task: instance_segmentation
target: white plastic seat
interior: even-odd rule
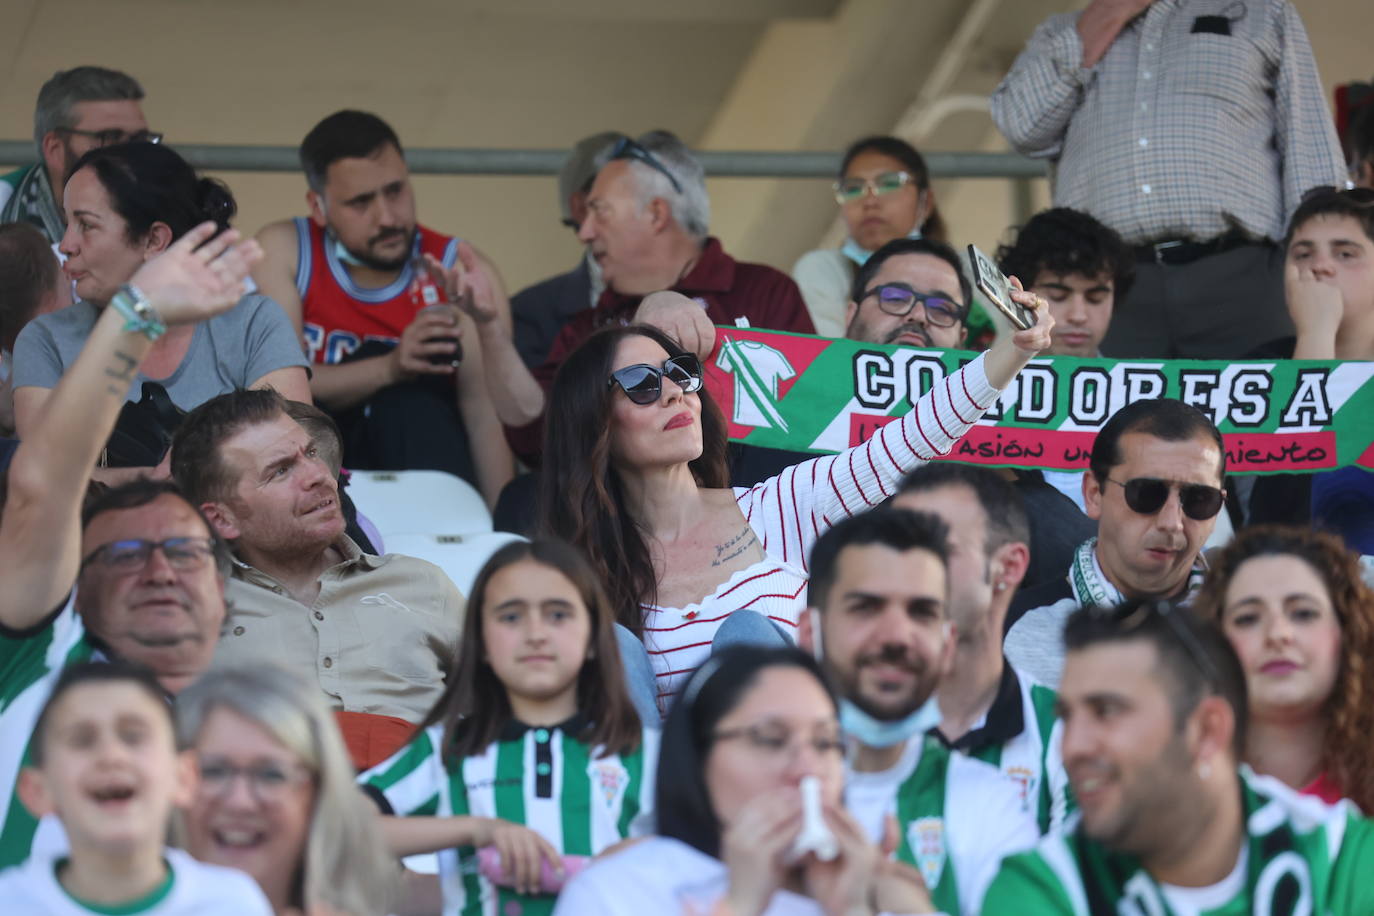
[[[387,552],[413,556],[430,562],[441,568],[464,595],[468,595],[478,574],[492,554],[507,544],[525,539],[516,534],[490,531],[482,533],[456,534],[402,534],[386,537]]]
[[[492,531],[492,518],[480,493],[463,479],[445,472],[432,470],[410,470],[406,471],[352,471],[347,489],[359,512],[375,525],[385,543],[385,549],[396,552],[391,545],[393,534],[462,534]]]

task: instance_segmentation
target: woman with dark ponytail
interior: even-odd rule
[[[237,388],[272,387],[291,400],[310,401],[304,357],[288,319],[276,303],[257,293],[246,294],[234,308],[205,322],[166,327],[129,280],[140,266],[207,219],[226,229],[237,208],[231,193],[221,181],[200,177],[175,151],[158,143],[135,142],[94,149],[77,161],[68,177],[63,200],[67,228],[58,249],[65,258],[64,271],[73,282],[75,306],[35,318],[16,341],[14,375],[16,425],[21,439],[32,426],[63,371],[74,361],[101,312],[111,306],[127,317],[127,327],[140,330],[155,341],[136,380],[159,382],[175,406],[186,411],[213,397]],[[129,399],[139,399],[142,385],[133,385]]]

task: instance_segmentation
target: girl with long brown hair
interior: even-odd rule
[[[565,878],[594,855],[628,837],[645,833],[650,826],[658,732],[643,728],[626,692],[609,605],[590,567],[569,546],[553,541],[511,543],[497,551],[479,574],[472,590],[454,672],[445,692],[410,744],[359,778],[387,816],[382,829],[395,856],[438,852],[445,912],[544,911]]]

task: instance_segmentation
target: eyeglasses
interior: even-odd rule
[[[1123,486],[1127,506],[1141,515],[1152,515],[1161,510],[1167,501],[1171,490],[1177,487],[1183,513],[1190,518],[1201,521],[1212,518],[1218,514],[1224,502],[1224,492],[1218,488],[1199,484],[1186,484],[1154,478],[1134,478],[1123,483],[1107,477],[1108,482]]]
[[[311,780],[311,775],[306,768],[298,764],[284,766],[273,763],[263,763],[247,767],[240,767],[225,760],[213,758],[202,758],[200,766],[200,789],[204,794],[218,798],[227,794],[235,781],[241,776],[246,780],[251,793],[258,802],[267,805],[276,804],[286,800],[291,790]]]
[[[662,369],[649,364],[635,364],[613,372],[608,382],[608,387],[619,385],[632,403],[642,405],[652,404],[658,400],[662,391],[662,380],[665,375],[686,393],[697,392],[702,386],[702,366],[696,355],[684,354],[670,358],[662,364]]]
[[[894,171],[879,174],[870,179],[854,177],[841,179],[835,182],[833,186],[836,201],[841,205],[858,200],[868,193],[876,197],[894,193],[913,181],[913,175],[904,171]]]
[[[683,190],[678,180],[659,159],[639,143],[627,137],[618,141],[611,151],[610,160],[625,159],[632,159],[643,163],[659,172],[668,179],[676,193],[682,194]]]
[[[140,539],[118,540],[101,545],[85,557],[80,565],[82,569],[97,562],[109,569],[122,572],[129,572],[143,568],[155,549],[161,550],[170,567],[179,570],[190,570],[200,568],[214,552],[212,539],[202,537],[175,537],[156,542]]]
[[[1210,686],[1218,686],[1222,683],[1219,671],[1210,654],[1179,615],[1191,612],[1177,607],[1166,599],[1143,600],[1140,604],[1129,603],[1113,608],[1093,608],[1091,613],[1101,615],[1109,619],[1123,631],[1129,631],[1139,628],[1152,615],[1160,618],[1189,655]]]
[[[1324,185],[1311,187],[1302,196],[1300,202],[1305,203],[1311,200],[1330,196],[1339,198],[1348,203],[1361,207],[1374,206],[1374,189],[1364,188],[1354,188],[1348,189],[1336,186]]]
[[[885,313],[897,317],[904,317],[910,313],[918,302],[923,306],[928,322],[933,326],[945,328],[954,326],[963,320],[964,313],[961,306],[944,296],[920,293],[903,283],[883,284],[868,290],[864,295],[864,299],[876,295],[879,308]]]
[[[802,735],[780,727],[757,724],[715,732],[712,737],[715,742],[744,739],[750,748],[765,756],[794,758],[799,747],[808,745],[816,755],[821,757],[842,755],[844,751],[844,742],[838,730],[817,732],[809,735]]]
[[[145,142],[155,144],[159,144],[164,137],[163,133],[146,130],[140,130],[130,133],[118,128],[113,128],[97,131],[90,131],[73,128],[56,128],[59,132],[87,137],[91,139],[100,147],[104,147],[129,142]]]

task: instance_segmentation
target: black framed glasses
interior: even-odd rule
[[[669,358],[663,363],[661,368],[648,364],[635,364],[613,372],[608,382],[608,387],[619,385],[629,399],[635,404],[644,405],[652,404],[660,398],[662,390],[662,380],[665,376],[680,387],[684,393],[696,392],[702,387],[703,375],[700,360],[693,354],[685,354]]]
[[[861,178],[855,177],[843,178],[835,182],[833,187],[836,200],[840,205],[861,199],[867,193],[876,197],[897,192],[913,181],[913,176],[904,170],[881,173],[871,178]]]
[[[160,550],[171,567],[178,570],[190,570],[199,568],[214,554],[213,540],[205,537],[175,537],[156,542],[140,539],[117,540],[99,546],[82,560],[81,569],[95,563],[118,572],[129,572],[143,568],[154,550]]]
[[[610,160],[625,159],[631,159],[641,162],[659,172],[669,180],[675,192],[679,194],[683,193],[682,187],[677,179],[659,158],[633,139],[627,137],[620,139],[612,149]]]
[[[1123,486],[1127,506],[1141,515],[1152,515],[1160,511],[1166,503],[1172,489],[1177,488],[1183,513],[1189,518],[1200,521],[1210,519],[1217,515],[1224,502],[1224,493],[1221,489],[1207,485],[1182,483],[1156,478],[1135,478],[1122,482],[1109,477],[1107,482]]]
[[[1218,687],[1222,684],[1220,673],[1213,659],[1196,634],[1180,616],[1191,612],[1166,599],[1156,598],[1123,604],[1113,608],[1094,607],[1091,612],[1109,620],[1125,632],[1137,629],[1153,616],[1159,618],[1182,646],[1203,675],[1208,684]]]
[[[884,313],[897,317],[904,317],[910,313],[918,302],[923,306],[929,325],[946,328],[955,326],[963,320],[964,312],[962,307],[944,295],[919,293],[904,283],[891,283],[873,287],[864,294],[865,299],[876,296],[878,306]]]
[[[132,132],[127,132],[119,128],[113,128],[96,131],[90,131],[73,128],[56,128],[58,132],[86,137],[93,140],[99,148],[129,142],[143,142],[159,144],[164,137],[163,133],[150,131],[145,129]]]

